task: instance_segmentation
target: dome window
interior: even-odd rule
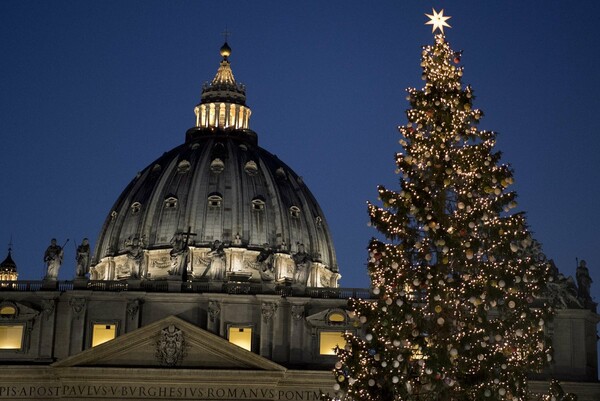
[[[130,210],[131,208],[131,214],[133,214],[134,215],[139,213],[141,208],[141,203],[137,202],[135,202],[131,205]]]
[[[184,173],[190,170],[190,162],[186,160],[183,160],[178,163],[178,167],[177,168],[179,173]]]
[[[281,167],[280,167],[276,169],[275,173],[277,178],[282,179],[280,180],[284,180],[287,178],[285,170]]]
[[[290,212],[290,216],[293,218],[300,218],[300,213],[301,211],[299,207],[295,206],[291,206],[289,210]]]
[[[165,209],[173,209],[177,208],[178,200],[177,198],[173,196],[169,196],[169,197],[165,199],[164,204]]]
[[[222,203],[222,197],[218,194],[210,194],[208,198],[208,206],[211,208],[220,208]]]
[[[318,215],[315,219],[315,223],[317,226],[318,227],[322,227],[323,219],[319,216]]]
[[[115,211],[113,210],[110,215],[111,216],[111,220],[113,221],[116,220],[116,219],[118,215],[117,211]]]
[[[224,163],[220,158],[216,158],[211,162],[210,169],[213,173],[217,174],[221,173],[224,169]]]
[[[245,164],[244,169],[247,174],[251,176],[253,176],[257,175],[258,171],[258,166],[256,162],[252,160],[250,160]]]
[[[260,211],[264,210],[265,206],[265,200],[260,197],[255,197],[251,202],[253,211]]]

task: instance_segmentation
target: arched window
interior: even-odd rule
[[[216,158],[211,162],[210,169],[213,173],[217,174],[221,173],[224,169],[224,163],[220,158]]]
[[[263,211],[265,207],[265,203],[264,198],[260,197],[255,197],[251,202],[253,211]]]
[[[130,210],[131,208],[131,214],[133,214],[134,215],[139,213],[141,209],[141,203],[139,202],[135,202],[131,205]]]
[[[1,305],[0,306],[0,316],[4,318],[11,317],[16,317],[18,311],[15,305],[11,303],[5,303]]]
[[[186,160],[183,160],[178,163],[178,167],[177,168],[179,173],[184,173],[190,170],[190,162]]]
[[[289,210],[290,212],[290,216],[293,218],[300,218],[300,215],[301,211],[299,207],[295,206],[291,206]]]
[[[256,162],[252,160],[251,160],[247,162],[244,167],[244,171],[249,175],[251,176],[255,176],[258,172],[258,166]]]
[[[225,118],[226,120],[226,106],[224,103],[220,103],[222,104],[219,104],[219,117],[218,126],[222,128],[225,127],[226,123]]]
[[[208,196],[208,204],[209,208],[220,208],[222,203],[223,199],[221,195],[217,193],[214,193]]]
[[[217,192],[214,192],[209,194],[207,201],[206,215],[204,233],[204,238],[207,240],[212,241],[216,239],[221,239],[223,234],[223,198],[221,194]]]
[[[346,323],[346,316],[347,316],[345,312],[340,310],[332,310],[327,316],[327,324],[332,325],[342,325]]]
[[[267,231],[267,215],[265,211],[266,204],[264,196],[258,195],[252,199],[251,203],[252,209],[250,220],[251,224],[250,237],[249,239],[251,244],[260,245],[268,242]]]
[[[173,196],[170,196],[165,199],[164,204],[165,209],[173,209],[177,208],[178,203],[178,199],[177,198]]]

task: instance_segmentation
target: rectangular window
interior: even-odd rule
[[[320,338],[319,353],[322,355],[335,355],[335,350],[336,346],[342,348],[346,346],[346,341],[343,336],[345,332],[333,331],[321,331],[320,334]]]
[[[0,349],[9,350],[19,350],[22,348],[23,340],[24,324],[13,324],[11,325],[0,325]]]
[[[249,351],[253,350],[252,349],[252,328],[248,327],[230,326],[228,330],[228,337],[230,342],[243,348]]]
[[[92,329],[92,347],[96,346],[116,338],[117,328],[116,324],[112,323],[94,323]]]

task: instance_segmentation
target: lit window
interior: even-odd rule
[[[208,125],[213,127],[216,126],[215,121],[215,105],[216,104],[212,103],[208,106],[210,107],[209,114],[209,123]]]
[[[228,122],[227,126],[230,127],[235,124],[235,114],[236,108],[234,105],[230,104],[229,107],[229,113]]]
[[[252,340],[252,327],[242,327],[230,326],[228,332],[229,341],[234,344],[251,352]]]
[[[13,317],[17,314],[17,310],[15,306],[11,305],[2,305],[0,308],[0,316],[5,317]]]
[[[340,324],[345,323],[346,317],[345,319],[345,315],[340,312],[333,312],[329,314],[328,319],[329,322],[335,324]]]
[[[93,324],[92,335],[92,347],[96,346],[111,340],[116,337],[116,324],[97,323]]]
[[[221,127],[225,127],[225,118],[226,114],[225,105],[224,103],[221,103],[218,108],[219,116],[218,126]]]
[[[0,325],[0,349],[9,350],[18,350],[22,348],[23,339],[24,325],[22,324],[16,324],[14,325]]]
[[[319,353],[322,355],[335,355],[335,348],[338,347],[342,348],[346,346],[346,341],[344,338],[344,333],[336,331],[321,331],[319,341],[320,339]]]

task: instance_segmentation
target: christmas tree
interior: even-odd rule
[[[434,11],[429,23],[442,32],[435,36],[434,44],[423,48],[421,60],[425,85],[421,90],[408,89],[407,125],[399,127],[402,150],[396,154],[397,173],[400,177],[400,190],[377,188],[381,206],[368,204],[371,223],[386,239],[370,241],[368,265],[375,300],[352,299],[349,304],[361,328],[361,334],[347,333],[347,345],[338,351],[339,360],[335,367],[337,397],[351,400],[527,400],[527,373],[538,371],[551,359],[551,349],[544,331],[551,309],[547,304],[532,309],[532,303],[552,274],[528,228],[523,213],[510,212],[516,205],[514,191],[508,190],[514,179],[511,169],[500,161],[502,155],[495,149],[496,133],[476,128],[483,112],[473,107],[473,89],[461,85],[460,53],[452,50],[443,33],[448,17]]]

